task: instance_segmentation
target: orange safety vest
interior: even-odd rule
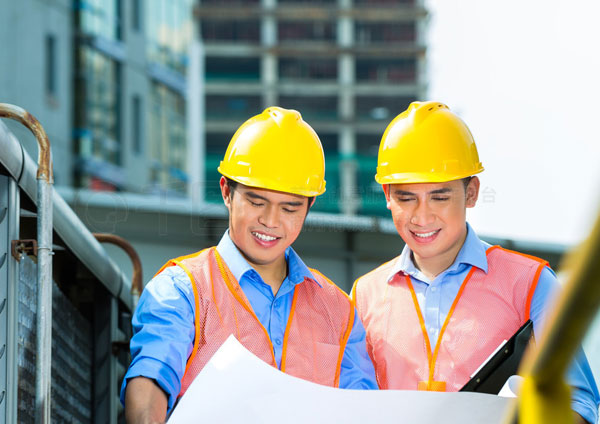
[[[529,318],[531,300],[541,272],[548,263],[540,259],[494,246],[487,249],[488,272],[472,267],[462,284],[442,326],[436,346],[432,350],[423,318],[410,277],[402,272],[387,280],[395,261],[388,262],[357,280],[353,288],[353,295],[358,313],[367,331],[367,349],[374,365],[380,389],[432,390],[439,391],[457,391],[468,381],[470,377],[504,340],[508,340]]]
[[[246,348],[268,364],[277,367],[272,343],[266,330],[256,316],[242,289],[214,247],[190,255],[170,260],[158,272],[169,266],[178,265],[184,270],[192,282],[195,301],[195,338],[192,352],[188,359],[179,396],[183,395],[194,379],[229,335],[233,334]],[[295,287],[282,347],[281,371],[313,382],[334,387],[338,387],[342,360],[346,344],[354,322],[355,309],[352,302],[346,294],[318,271],[310,269],[321,287],[309,278]]]

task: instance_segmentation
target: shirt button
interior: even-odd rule
[[[277,345],[281,345],[282,343],[280,339],[276,339],[275,341]]]
[[[435,332],[435,328],[431,327],[430,326],[429,331],[430,333],[434,334]]]
[[[434,292],[438,291],[437,290],[437,287],[433,286],[432,288],[431,286],[431,291]]]

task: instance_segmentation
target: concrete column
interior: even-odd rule
[[[426,58],[426,53],[416,55],[416,82],[418,86],[416,95],[418,100],[424,99],[428,98],[428,70]],[[423,46],[427,46],[429,45],[427,37],[428,31],[429,19],[428,16],[424,18],[415,18],[416,36],[415,42],[418,47]],[[420,7],[425,8],[425,4],[424,0],[417,0],[416,7]]]
[[[263,106],[266,107],[276,105],[278,101],[277,91],[276,87],[278,78],[277,65],[277,55],[272,52],[268,51],[268,49],[277,45],[277,20],[273,13],[277,6],[277,0],[261,0],[261,4],[265,13],[262,14],[261,27],[261,45],[266,48],[261,57],[261,80],[263,91]]]
[[[204,68],[205,54],[202,42],[198,37],[199,32],[195,30],[195,36],[189,48],[189,65],[187,69],[186,117],[187,133],[187,173],[189,177],[187,189],[188,196],[194,206],[204,203],[206,190],[205,165],[206,155],[205,150],[205,138],[206,134],[205,127],[205,91],[204,87],[205,81]]]
[[[356,137],[353,125],[355,116],[354,95],[355,74],[354,69],[354,55],[348,51],[340,54],[338,58],[338,83],[340,87],[340,93],[338,99],[338,108],[341,124],[339,132],[339,151],[342,158],[340,165],[340,189],[341,213],[348,215],[355,214],[360,204],[360,198],[357,194],[357,164],[354,158],[356,153]],[[337,26],[338,46],[345,49],[350,49],[354,44],[354,23],[352,18],[343,12],[352,8],[352,0],[338,0],[338,6],[341,12]]]

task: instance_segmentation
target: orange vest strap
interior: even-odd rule
[[[327,283],[331,285],[342,294],[345,299],[347,299],[350,305],[349,310],[349,315],[348,320],[345,331],[340,341],[340,349],[337,362],[334,386],[339,388],[339,381],[341,369],[341,363],[342,363],[346,345],[352,330],[354,323],[356,311],[354,301],[342,290],[328,278],[319,271],[315,269],[309,268],[311,272],[317,274],[324,279]]]
[[[297,297],[298,291],[294,289],[294,292],[290,311],[284,335],[281,363],[281,372],[285,372],[286,363],[287,355],[287,348],[290,329],[294,314],[296,306]]]
[[[274,351],[269,334],[256,315],[239,285],[234,287],[229,277],[228,270],[224,268],[226,266],[215,247],[213,250],[221,276],[230,292],[236,299],[251,315],[256,321],[265,334],[266,338],[269,342],[271,348],[270,350],[272,355],[273,363],[277,363],[275,358]],[[237,315],[234,315],[236,320],[236,328],[240,328],[237,324]]]
[[[200,322],[199,318],[201,315],[199,312],[199,294],[196,286],[194,283],[194,279],[193,275],[187,266],[186,266],[177,259],[171,261],[173,265],[177,265],[181,267],[185,272],[190,280],[193,289],[195,305],[194,324],[195,330],[195,334],[200,334],[201,329],[200,326]],[[196,354],[198,350],[199,346],[199,337],[194,337],[194,343],[193,348],[191,354],[189,358],[193,358]],[[185,367],[184,376],[188,371],[189,367],[192,361],[188,360]]]
[[[202,250],[189,255],[182,256],[172,259],[168,261],[155,273],[154,277],[155,277],[159,274],[166,268],[171,267],[169,266],[179,265],[180,262],[186,259],[192,258],[198,256],[204,252],[209,249],[204,249]]]

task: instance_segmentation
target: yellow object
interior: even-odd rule
[[[484,168],[479,160],[477,149],[471,133],[466,124],[445,105],[438,102],[414,102],[389,124],[382,138],[379,151],[376,181],[381,184],[425,183],[432,182],[443,182],[461,179],[482,172]]]
[[[419,381],[417,390],[422,391],[431,391],[446,392],[447,390],[447,386],[445,381]]]
[[[575,415],[571,408],[571,399],[569,386],[557,376],[555,384],[542,390],[538,387],[538,382],[531,376],[526,376],[523,381],[519,393],[519,408],[518,413],[519,419],[518,423],[529,424],[564,424],[573,423]]]
[[[268,189],[310,197],[322,194],[326,190],[324,177],[325,167],[324,155],[321,143],[316,133],[302,118],[299,112],[278,107],[269,107],[262,113],[247,120],[236,132],[232,138],[218,169],[221,174],[235,181],[248,186]]]

